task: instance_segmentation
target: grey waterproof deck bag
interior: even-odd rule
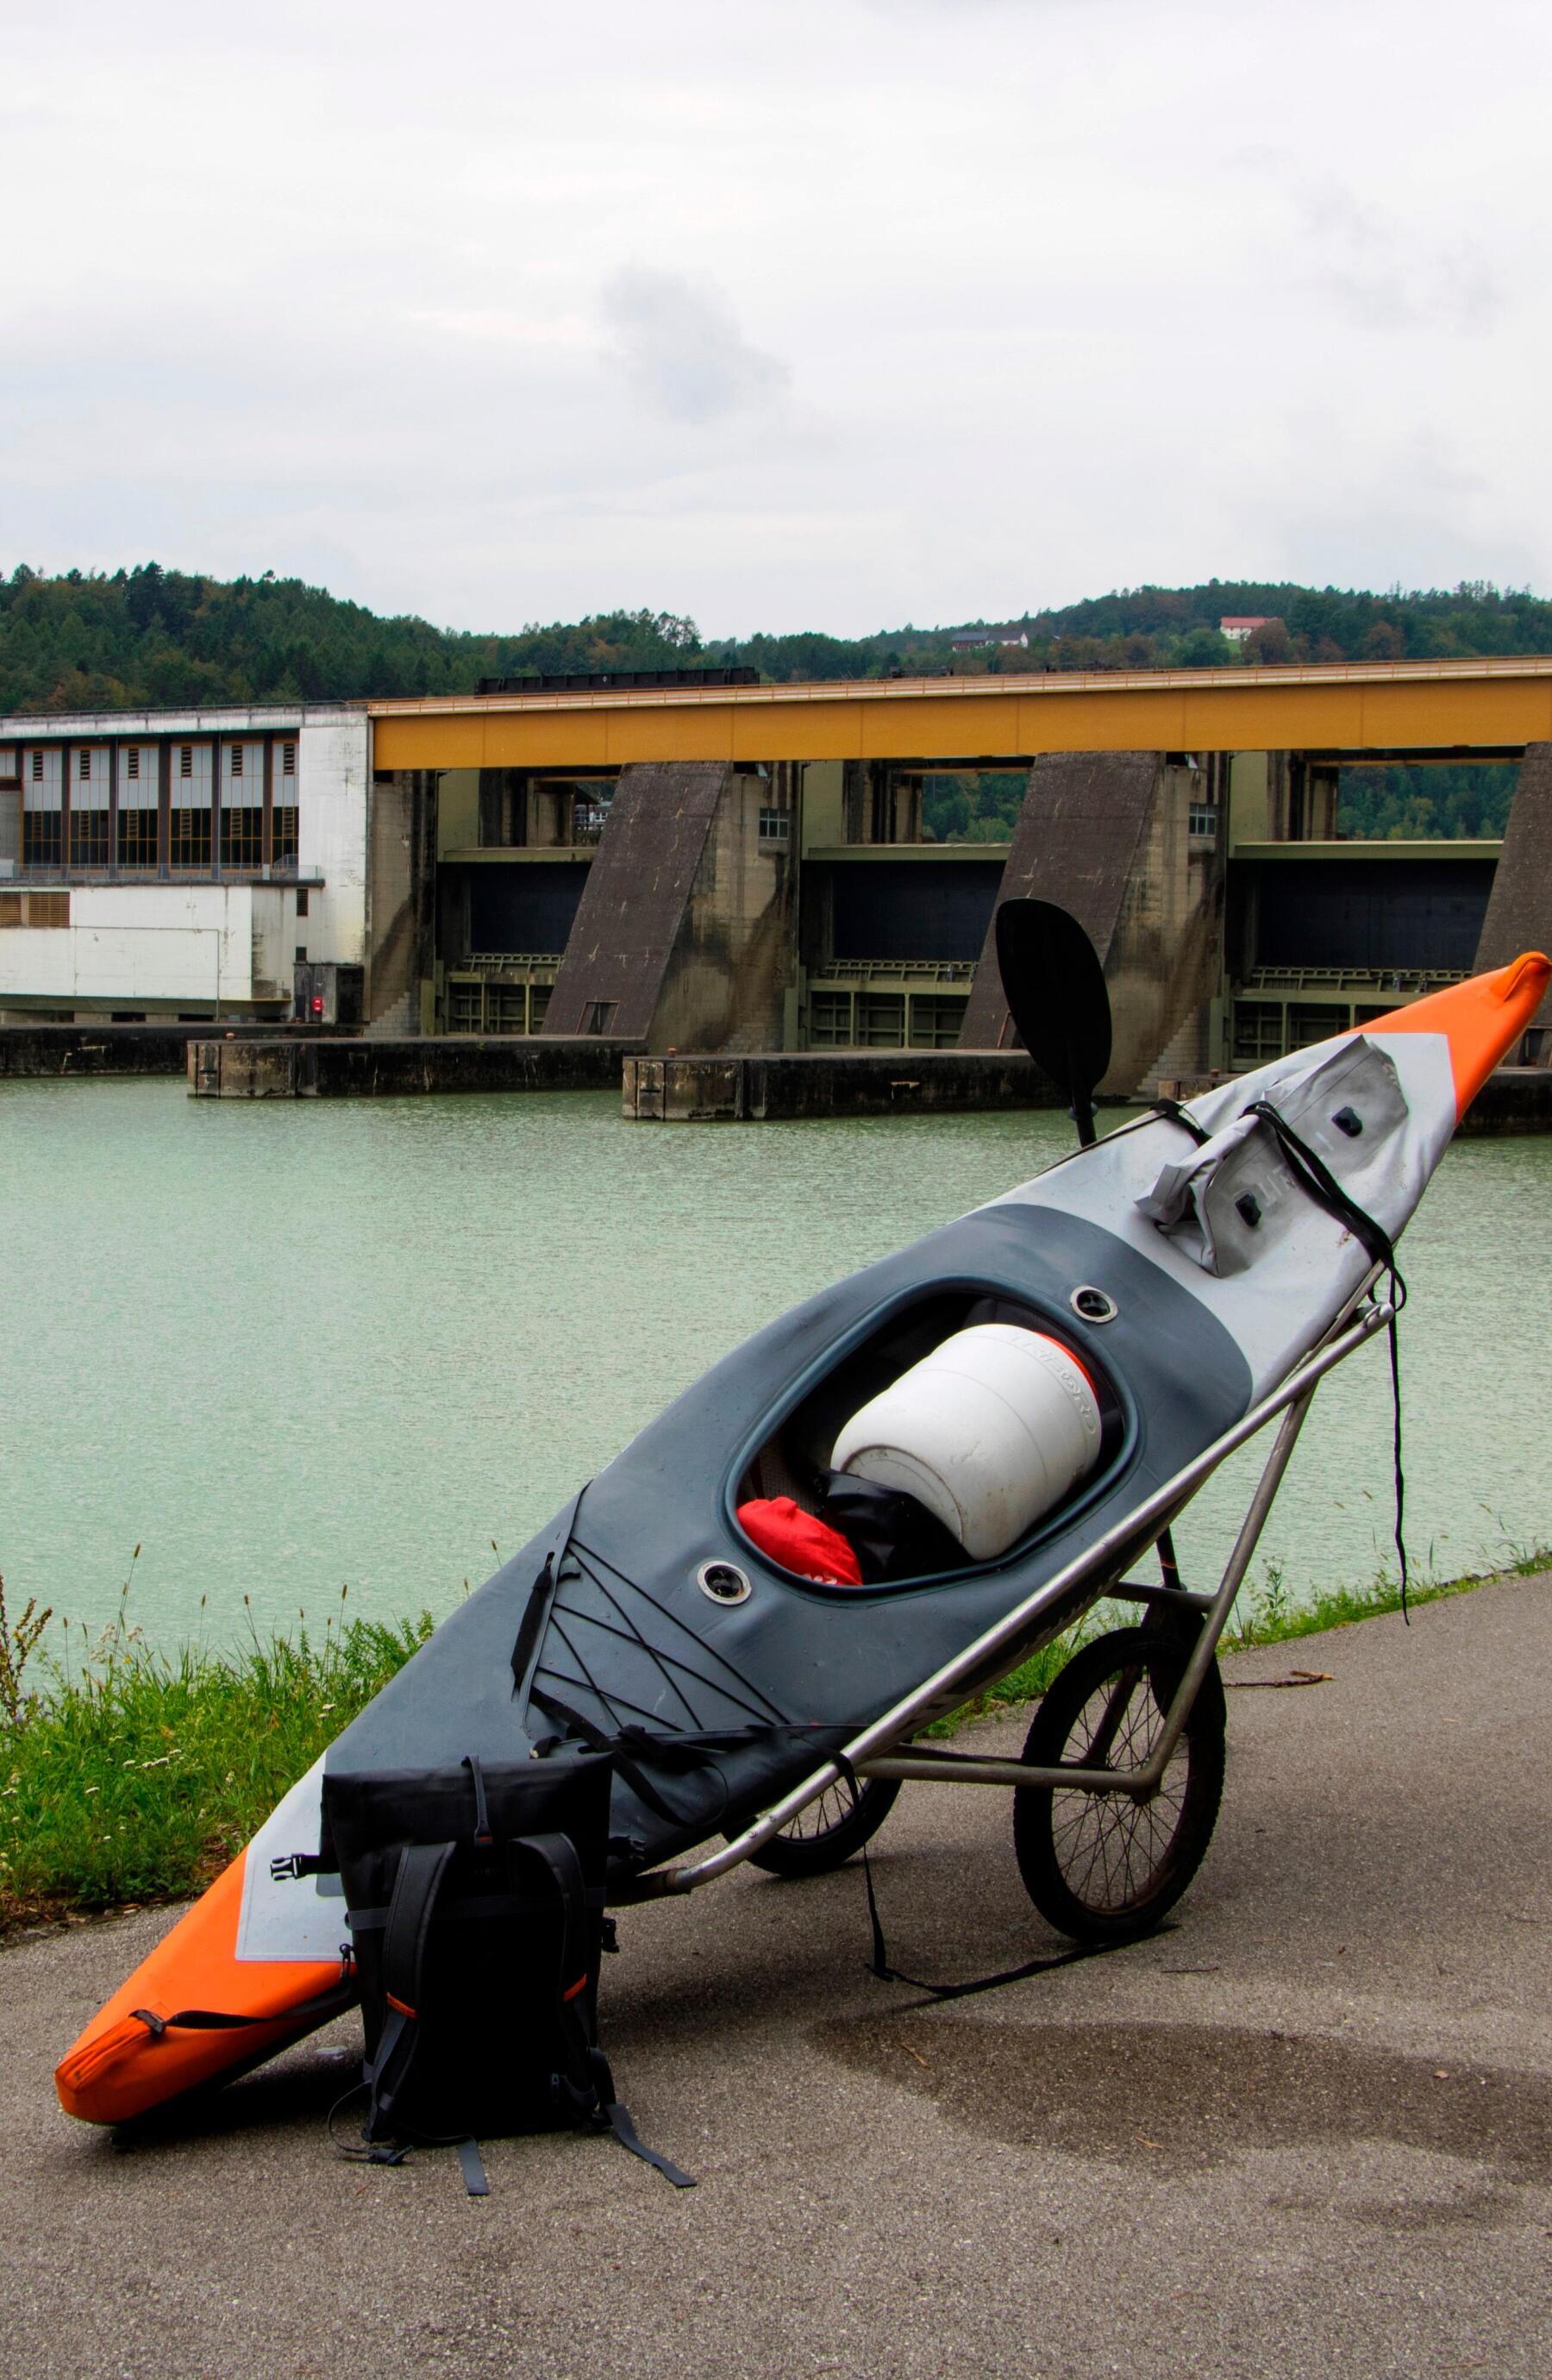
[[[685,2178],[637,2141],[597,2040],[597,2003],[612,1762],[608,1755],[586,1751],[575,1756],[488,1766],[470,1756],[450,1770],[324,1774],[324,1832],[341,1873],[358,1977],[365,2032],[366,2141],[454,2142],[582,2123],[607,2130],[676,2181]]]

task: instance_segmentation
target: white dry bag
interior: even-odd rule
[[[859,1411],[843,1428],[832,1450],[831,1468],[912,1495],[952,1532],[974,1560],[989,1560],[1006,1551],[1090,1471],[1099,1452],[1102,1419],[1094,1388],[1081,1364],[1054,1339],[1016,1325],[988,1322],[952,1334]]]

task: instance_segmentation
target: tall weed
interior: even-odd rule
[[[303,1622],[294,1635],[261,1637],[250,1626],[249,1644],[231,1653],[187,1645],[171,1654],[157,1653],[128,1621],[122,1597],[119,1618],[95,1635],[67,1622],[61,1647],[44,1664],[44,1685],[18,1704],[18,1721],[0,1728],[0,1925],[58,1909],[89,1910],[186,1893],[203,1886],[241,1848],[282,1795],[432,1633],[430,1614],[394,1624],[343,1617],[314,1635]]]

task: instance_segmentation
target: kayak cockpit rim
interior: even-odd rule
[[[775,1567],[744,1529],[737,1513],[743,1499],[755,1492],[760,1463],[821,1391],[855,1362],[918,1314],[939,1305],[960,1304],[966,1310],[956,1320],[941,1323],[940,1336],[960,1327],[979,1300],[1021,1309],[1031,1327],[1054,1338],[1086,1368],[1116,1418],[1115,1435],[1107,1434],[1102,1454],[1077,1491],[1037,1518],[1014,1545],[979,1560],[966,1554],[952,1572],[957,1581],[982,1576],[1030,1556],[1113,1491],[1141,1444],[1141,1419],[1135,1392],[1123,1372],[1108,1366],[1092,1338],[1072,1329],[1073,1315],[1049,1295],[1011,1288],[1006,1280],[973,1270],[957,1270],[924,1282],[911,1283],[880,1299],[782,1388],[743,1439],[723,1475],[721,1496],[723,1523],[755,1566]],[[783,1586],[821,1600],[894,1597],[903,1590],[938,1585],[936,1572],[837,1589],[818,1579],[782,1572]]]
[[[936,1781],[1024,1786],[1048,1784],[1099,1792],[1124,1791],[1147,1799],[1156,1791],[1209,1668],[1318,1383],[1336,1366],[1395,1320],[1396,1309],[1388,1301],[1374,1301],[1334,1332],[1278,1387],[1146,1500],[887,1711],[736,1835],[702,1860],[651,1871],[636,1879],[620,1900],[637,1901],[688,1892],[736,1868],[842,1779],[848,1767],[860,1777],[929,1778]],[[1019,1762],[983,1760],[935,1752],[897,1750],[952,1693],[1028,1632],[1040,1616],[1106,1575],[1107,1567],[1136,1547],[1141,1534],[1165,1526],[1225,1460],[1280,1415],[1282,1423],[1256,1486],[1219,1587],[1211,1597],[1150,1587],[1137,1599],[1189,1607],[1201,1615],[1201,1627],[1160,1735],[1147,1762],[1136,1770],[1038,1769]],[[1371,1295],[1373,1276],[1357,1299]]]

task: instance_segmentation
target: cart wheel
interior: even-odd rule
[[[900,1779],[864,1779],[855,1801],[849,1784],[841,1779],[751,1856],[751,1864],[780,1876],[795,1879],[819,1876],[838,1868],[873,1838],[887,1817],[900,1792]]]
[[[1216,1665],[1204,1682],[1156,1796],[1143,1803],[1123,1792],[1097,1795],[1070,1788],[1022,1787],[1014,1791],[1014,1849],[1025,1888],[1038,1910],[1057,1929],[1080,1941],[1103,1945],[1140,1936],[1155,1926],[1190,1884],[1206,1852],[1218,1815],[1224,1775],[1224,1696]],[[1141,1626],[1107,1634],[1084,1646],[1060,1673],[1036,1712],[1022,1755],[1032,1765],[1141,1766],[1158,1741],[1190,1649]]]

